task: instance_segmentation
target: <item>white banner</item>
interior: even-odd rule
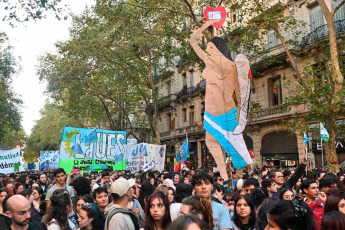
[[[0,173],[8,174],[9,173],[14,173],[15,171],[19,172],[24,171],[24,168],[22,164],[20,156],[21,148],[14,148],[16,149],[4,150],[0,150]]]
[[[38,159],[39,163],[40,163],[40,167],[39,169],[40,171],[57,169],[59,164],[59,161],[60,151],[40,151],[41,155]]]
[[[130,173],[135,173],[141,170],[146,172],[151,169],[153,171],[157,170],[161,172],[164,168],[166,151],[166,145],[157,145],[151,144],[141,143],[136,145],[127,145],[125,157],[126,161],[126,169],[132,172]]]

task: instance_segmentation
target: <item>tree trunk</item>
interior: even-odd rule
[[[340,172],[339,168],[338,157],[337,157],[335,141],[336,133],[336,128],[335,119],[330,118],[325,121],[325,127],[327,130],[329,134],[329,142],[324,144],[326,155],[326,160],[329,167],[329,172],[336,173]]]

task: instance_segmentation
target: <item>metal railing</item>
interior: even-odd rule
[[[302,38],[300,45],[303,48],[312,44],[316,42],[316,41],[329,35],[329,32],[327,24],[320,26],[306,36]],[[337,34],[340,33],[344,33],[345,31],[345,19],[343,20],[339,20],[334,22],[335,24],[335,29]]]
[[[206,86],[206,80],[204,79],[200,81],[197,85],[198,86],[193,86],[188,88],[186,87],[183,88],[177,95],[177,99],[179,99],[185,96],[191,95],[195,93],[199,92],[203,90],[205,90]]]
[[[285,105],[278,105],[276,106],[275,106],[260,110],[261,111],[252,112],[257,116],[254,116],[254,120],[255,119],[267,116],[276,115],[281,114],[287,112],[288,107]]]

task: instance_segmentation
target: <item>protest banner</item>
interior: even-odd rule
[[[162,171],[164,168],[165,159],[166,151],[166,145],[157,145],[151,144],[141,143],[136,145],[128,145],[126,151],[125,160],[126,158],[126,166],[127,170],[131,171],[131,173],[135,173],[141,170],[146,171],[150,170],[155,170]]]
[[[126,148],[126,141],[127,135],[126,131],[116,131],[97,129],[93,129],[69,127],[64,127],[62,137],[60,152],[59,167],[64,168],[66,172],[70,172],[73,169],[80,169],[81,171],[92,170],[102,170],[111,167],[115,170],[126,170],[126,165],[123,159]]]
[[[40,151],[40,156],[38,159],[38,160],[40,164],[40,171],[49,170],[53,170],[58,168],[59,163],[59,159],[60,151]]]
[[[22,164],[20,156],[21,148],[14,148],[16,149],[4,150],[0,150],[0,173],[8,174],[9,173],[19,172],[24,171],[24,168]]]

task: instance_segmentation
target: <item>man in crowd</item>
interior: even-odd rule
[[[295,172],[289,179],[285,181],[283,173],[282,174],[281,170],[276,169],[272,171],[271,170],[270,176],[274,181],[279,189],[285,187],[291,190],[292,190],[293,186],[297,183],[298,179],[302,176],[305,171],[307,161],[305,158],[302,163],[298,166]]]
[[[11,230],[45,230],[48,228],[42,223],[30,223],[31,213],[30,215],[31,206],[30,202],[24,196],[20,195],[14,195],[7,200],[6,205],[6,215],[10,218],[12,223],[11,226]]]
[[[100,181],[99,181],[93,185],[92,190],[94,190],[98,188],[99,187],[101,187],[106,186],[104,185],[110,183],[110,175],[109,171],[103,171],[101,174]]]
[[[56,182],[48,191],[45,199],[46,201],[47,207],[49,207],[51,203],[50,199],[52,196],[55,190],[59,189],[63,189],[67,190],[70,196],[71,197],[75,196],[74,195],[73,191],[71,186],[70,186],[65,183],[66,179],[66,174],[64,169],[63,168],[59,168],[54,171],[54,175],[53,173]]]
[[[109,201],[108,195],[107,188],[103,187],[99,187],[93,191],[93,197],[94,203],[91,204],[92,209],[96,212],[97,216],[97,225],[101,227],[102,228],[104,228],[105,218],[105,210],[108,205]]]
[[[249,195],[254,188],[258,188],[259,186],[259,181],[257,179],[253,178],[249,178],[245,180],[244,183],[244,188],[246,192],[247,195]]]
[[[274,179],[268,178],[270,179],[264,179],[261,183],[262,187],[266,189],[268,192],[269,197],[277,198],[276,194],[277,194],[278,189],[276,183],[272,180]]]
[[[179,184],[180,180],[180,174],[175,174],[173,178],[174,185],[175,187]]]
[[[323,177],[319,182],[319,186],[321,191],[325,193],[327,195],[329,191],[333,188],[338,188],[337,181],[337,179],[332,177]]]
[[[220,230],[221,229],[231,229],[232,225],[229,213],[227,209],[224,205],[218,203],[211,200],[211,194],[213,186],[212,183],[212,177],[208,174],[204,172],[200,172],[195,175],[192,180],[192,186],[196,195],[203,198],[208,199],[210,203],[211,201],[214,223],[214,229]]]
[[[123,178],[120,178],[111,184],[110,192],[113,198],[114,204],[110,206],[106,209],[106,213],[107,217],[105,226],[105,230],[111,229],[126,230],[134,230],[139,228],[139,217],[130,211],[127,207],[128,203],[132,200],[133,190],[132,186],[134,185],[135,181],[133,180],[127,180]]]
[[[40,175],[39,173],[38,182],[38,183],[42,189],[44,193],[45,194],[46,194],[49,188],[49,184],[47,182],[47,177],[45,173],[41,173]]]
[[[316,181],[312,179],[307,179],[302,182],[301,188],[306,195],[306,197],[304,200],[308,206],[309,206],[313,213],[313,217],[316,227],[316,229],[321,229],[321,221],[324,214],[324,205],[326,200],[326,196],[323,192],[319,194],[319,187]]]

